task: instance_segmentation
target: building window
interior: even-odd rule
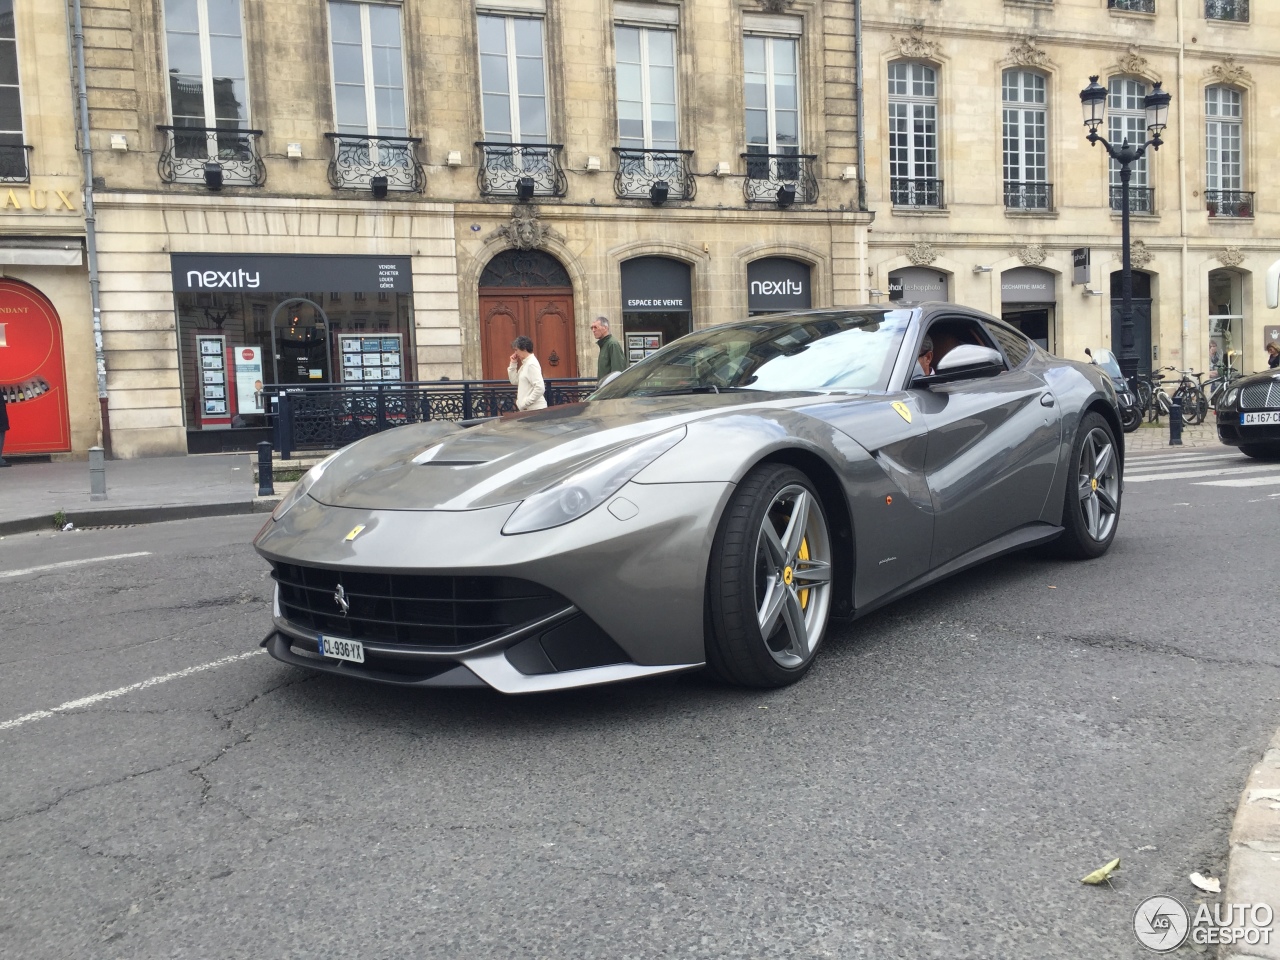
[[[1125,140],[1134,145],[1146,143],[1147,129],[1144,99],[1150,91],[1142,80],[1122,77],[1114,77],[1109,80],[1107,109],[1108,141],[1119,146]],[[1145,153],[1130,166],[1130,211],[1137,213],[1154,213],[1154,190],[1148,184],[1148,158]],[[1113,159],[1109,161],[1110,209],[1117,211],[1123,210],[1120,164]]]
[[[938,110],[936,70],[922,63],[899,62],[891,64],[888,70],[891,198],[894,206],[919,206],[938,207],[942,205],[941,182],[938,178]]]
[[[620,25],[615,28],[617,67],[619,142],[624,149],[674,149],[678,147],[675,55],[675,31]]]
[[[1206,117],[1206,179],[1205,200],[1208,213],[1213,217],[1253,217],[1253,194],[1243,190],[1243,112],[1241,91],[1222,86],[1211,86],[1206,89],[1205,111]]]
[[[547,143],[548,139],[543,23],[540,19],[489,15],[479,15],[478,25],[484,140],[506,143]]]
[[[27,148],[24,139],[13,6],[13,0],[0,0],[0,182],[24,182],[28,180]]]
[[[1221,20],[1241,22],[1247,22],[1249,18],[1249,5],[1248,0],[1205,0],[1205,19],[1210,20]]]
[[[1155,13],[1155,0],[1108,0],[1108,9],[1145,13]]]
[[[1003,159],[1006,209],[1048,210],[1052,208],[1051,186],[1048,182],[1047,149],[1047,85],[1044,77],[1033,72],[1015,69],[1003,71]]]
[[[749,36],[744,37],[744,69],[747,154],[798,154],[800,142],[798,81],[798,40],[790,37]]]
[[[344,134],[402,137],[407,135],[403,55],[399,6],[378,3],[360,3],[331,0],[329,6],[332,52],[335,116],[337,131]]]

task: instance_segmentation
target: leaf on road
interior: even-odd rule
[[[1105,882],[1109,884],[1111,875],[1120,865],[1120,859],[1116,858],[1103,866],[1083,877],[1079,882],[1091,885],[1099,885]]]
[[[1189,878],[1193,885],[1202,891],[1210,893],[1217,894],[1221,892],[1221,884],[1219,879],[1211,877],[1206,877],[1197,872],[1191,874]]]

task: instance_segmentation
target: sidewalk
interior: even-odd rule
[[[1162,418],[1159,425],[1145,423],[1132,433],[1125,434],[1124,441],[1126,454],[1138,455],[1158,452],[1173,453],[1183,449],[1208,447],[1217,448],[1222,452],[1228,452],[1234,448],[1221,443],[1217,436],[1216,427],[1216,418],[1211,413],[1203,424],[1195,426],[1184,425],[1182,435],[1182,446],[1169,446],[1169,430],[1167,418]]]
[[[249,454],[216,454],[113,461],[106,462],[107,500],[91,501],[88,461],[32,462],[10,459],[11,467],[0,470],[0,535],[52,529],[54,515],[60,512],[77,527],[140,523],[270,511],[280,497],[258,498],[253,468],[253,456]]]

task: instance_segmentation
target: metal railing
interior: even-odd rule
[[[410,424],[434,421],[456,421],[498,416],[515,411],[516,387],[506,381],[444,381],[392,382],[373,385],[315,384],[293,387],[269,387],[264,391],[273,429],[273,444],[283,459],[289,459],[297,449],[335,449],[375,433]],[[549,406],[580,402],[599,386],[595,378],[546,379],[546,398]]]
[[[1221,20],[1241,22],[1247,22],[1249,18],[1249,5],[1248,0],[1205,0],[1205,19],[1210,20]]]
[[[15,183],[25,183],[30,181],[30,173],[29,154],[33,149],[33,145],[19,144],[2,144],[0,148],[0,182]]]
[[[1108,8],[1112,9],[1132,12],[1151,13],[1155,13],[1155,0],[1108,0]]]
[[[478,177],[480,193],[485,196],[521,196],[522,181],[530,184],[531,196],[563,197],[567,192],[567,180],[560,162],[561,144],[528,144],[479,141],[475,144],[482,154]]]
[[[1154,187],[1139,187],[1129,186],[1129,211],[1132,213],[1151,214],[1155,212],[1154,195]],[[1123,191],[1121,186],[1110,186],[1109,191],[1109,204],[1112,211],[1122,212],[1123,207]]]
[[[786,203],[815,203],[818,198],[818,184],[814,171],[817,155],[748,152],[740,155],[745,165],[744,197],[748,203],[782,203],[784,199],[783,188],[794,191],[794,196]]]
[[[221,168],[223,185],[263,186],[267,174],[256,141],[263,135],[263,131],[238,128],[179,127],[160,125],[156,129],[167,134],[168,142],[158,161],[157,168],[161,181],[168,183],[206,184],[206,164],[215,163]]]
[[[1008,210],[1047,211],[1052,210],[1052,184],[1036,182],[1004,182],[1004,206]]]
[[[388,191],[421,192],[424,186],[423,169],[415,151],[422,138],[358,135],[328,132],[324,135],[332,142],[333,154],[328,170],[329,183],[335,188],[369,188],[374,177],[386,177]]]
[[[692,200],[696,192],[696,185],[691,168],[693,151],[626,148],[614,147],[617,160],[617,171],[615,177],[615,194],[620,198],[655,199],[652,192],[656,185],[664,182],[667,186],[667,200]]]
[[[1203,195],[1209,217],[1214,218],[1252,218],[1254,214],[1254,191],[1222,190],[1205,190]]]
[[[943,181],[939,179],[919,179],[891,178],[890,184],[891,202],[893,206],[912,207],[928,207],[941,208],[943,204]]]

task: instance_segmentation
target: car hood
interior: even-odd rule
[[[446,421],[400,427],[369,437],[336,454],[309,492],[314,499],[331,506],[384,510],[472,510],[518,502],[580,469],[594,459],[695,420],[740,412],[744,407],[778,409],[810,404],[823,395],[808,393],[766,395],[742,393],[591,401],[508,417],[467,428]]]

